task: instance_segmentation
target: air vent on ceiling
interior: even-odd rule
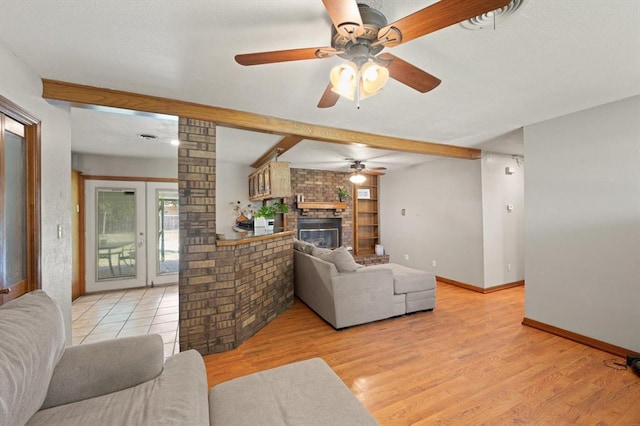
[[[493,27],[506,19],[516,11],[524,4],[526,0],[513,0],[504,7],[476,16],[460,23],[465,28],[472,30],[478,30],[487,27],[493,28]]]
[[[150,134],[146,134],[142,133],[144,134],[138,134],[138,137],[143,140],[148,141],[152,141],[157,139],[158,138],[156,135]]]

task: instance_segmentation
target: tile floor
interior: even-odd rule
[[[81,344],[122,337],[149,334],[159,334],[164,342],[164,358],[179,352],[178,335],[178,285],[170,285],[90,294],[77,298],[72,305],[72,344]]]

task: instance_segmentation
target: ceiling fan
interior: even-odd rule
[[[352,183],[359,184],[363,183],[366,179],[366,175],[384,175],[387,168],[385,167],[379,167],[367,168],[363,162],[359,160],[355,160],[350,166],[351,169],[353,169],[353,174],[348,178]]]
[[[430,33],[477,16],[506,6],[512,0],[441,0],[414,13],[389,24],[382,13],[364,4],[360,4],[353,0],[322,0],[333,23],[331,30],[331,46],[242,54],[236,55],[235,59],[239,64],[247,66],[300,60],[329,58],[337,55],[349,61],[332,69],[329,84],[325,90],[317,106],[321,108],[333,107],[341,95],[357,102],[359,108],[359,100],[377,94],[390,77],[422,93],[426,93],[439,85],[442,80],[389,53],[379,53],[386,47],[394,47]]]

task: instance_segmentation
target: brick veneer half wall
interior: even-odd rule
[[[303,194],[306,202],[335,202],[339,201],[336,191],[338,187],[345,187],[351,194],[353,185],[349,180],[350,173],[337,172],[307,169],[301,169],[291,168],[292,202],[290,205],[290,212],[287,216],[287,229],[297,231],[297,222],[300,212],[295,206],[295,194]],[[342,217],[342,245],[347,246],[353,246],[353,208],[352,197],[347,201],[348,207],[338,216],[334,216],[334,210],[312,210],[304,217],[315,218],[327,218]]]
[[[285,236],[228,246],[217,246],[215,237],[216,131],[215,123],[181,117],[179,123],[180,146],[178,156],[178,170],[180,209],[179,322],[180,350],[197,349],[202,355],[233,349],[249,338],[293,303],[293,267],[292,236]]]

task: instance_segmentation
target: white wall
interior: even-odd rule
[[[526,296],[525,317],[638,352],[640,346],[640,96],[631,98],[525,127],[525,156],[527,163],[526,191],[527,207],[525,222],[526,248]]]
[[[483,243],[484,261],[484,288],[524,280],[524,160],[499,154],[483,153],[482,166]],[[515,169],[513,174],[507,175],[505,171],[506,166]],[[513,209],[510,213],[507,209],[507,205],[512,205]]]
[[[236,217],[233,213],[232,208],[229,204],[230,202],[241,201],[242,205],[248,204],[248,176],[255,170],[249,166],[232,163],[217,161],[216,166],[216,233],[230,234],[232,232],[231,227],[234,225]],[[257,206],[261,203],[253,203]]]
[[[380,229],[381,241],[392,262],[432,272],[440,276],[481,287],[484,281],[483,263],[481,161],[449,159],[438,159],[421,165],[389,172],[380,179]],[[406,209],[406,216],[401,216],[401,209]],[[409,261],[404,260],[404,254],[409,254]],[[437,264],[436,268],[431,265],[434,259]]]
[[[40,78],[17,57],[0,43],[0,94],[41,120],[41,197],[42,233],[41,237],[42,253],[42,288],[60,304],[64,316],[67,335],[67,342],[71,342],[71,269],[70,208],[71,202],[70,189],[71,185],[70,116],[68,107],[52,106],[41,98],[42,89]],[[61,239],[57,239],[57,225],[62,225],[64,233]]]
[[[81,171],[85,175],[117,176],[126,177],[167,178],[177,179],[178,175],[178,161],[177,157],[170,159],[163,159],[114,156],[74,153],[72,157],[72,163],[73,169]]]

